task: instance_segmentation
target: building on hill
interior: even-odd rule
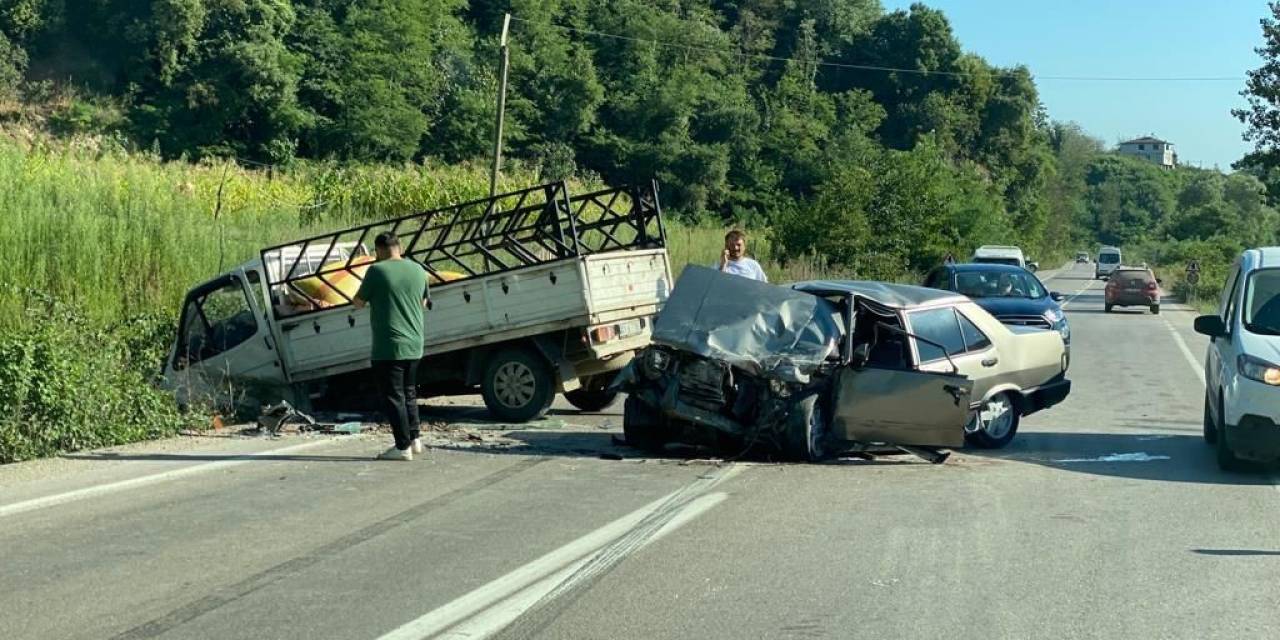
[[[1156,164],[1164,168],[1173,168],[1177,166],[1178,159],[1173,143],[1159,139],[1153,136],[1144,136],[1119,143],[1118,150],[1119,154],[1140,158]]]

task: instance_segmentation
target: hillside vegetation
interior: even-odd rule
[[[1121,245],[1161,266],[1197,257],[1207,266],[1202,293],[1219,284],[1221,268],[1241,246],[1276,242],[1275,172],[1168,171],[1112,154],[1079,127],[1049,119],[1028,68],[999,68],[962,48],[943,13],[920,4],[886,13],[876,0],[470,0],[156,0],[124,3],[99,0],[14,0],[0,3],[0,232],[7,259],[0,261],[0,462],[161,435],[207,420],[197,413],[182,418],[152,386],[184,291],[275,241],[485,195],[496,111],[498,37],[504,12],[513,14],[502,189],[564,178],[583,186],[659,179],[674,263],[714,261],[726,227],[747,227],[753,250],[775,280],[830,276],[911,280],[950,253],[963,257],[981,243],[1017,243],[1046,265],[1101,242]]]

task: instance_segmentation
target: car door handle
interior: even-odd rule
[[[982,360],[981,363],[983,367],[992,367],[996,365],[999,361],[997,357],[993,357]]]
[[[959,406],[962,399],[970,394],[969,389],[954,385],[945,385],[942,389],[951,395],[956,405]]]

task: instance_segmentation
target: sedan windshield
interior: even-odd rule
[[[988,298],[1001,297],[1024,298],[1041,298],[1047,294],[1036,278],[1026,273],[994,271],[968,271],[956,273],[956,291],[971,298]]]
[[[1266,269],[1253,272],[1249,278],[1243,307],[1245,312],[1244,325],[1247,330],[1253,333],[1267,335],[1280,335],[1280,269]]]

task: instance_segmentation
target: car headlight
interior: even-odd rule
[[[1239,374],[1250,379],[1274,386],[1280,386],[1280,368],[1276,365],[1252,356],[1241,354],[1237,360]]]
[[[642,360],[642,369],[646,376],[652,379],[660,377],[669,367],[671,358],[668,354],[658,349],[649,348],[645,351]]]
[[[1045,312],[1044,316],[1050,323],[1055,325],[1064,319],[1063,313],[1057,309],[1050,308]]]
[[[780,398],[784,398],[789,397],[792,393],[791,387],[788,383],[775,379],[771,379],[769,382],[770,390],[772,394]]]

